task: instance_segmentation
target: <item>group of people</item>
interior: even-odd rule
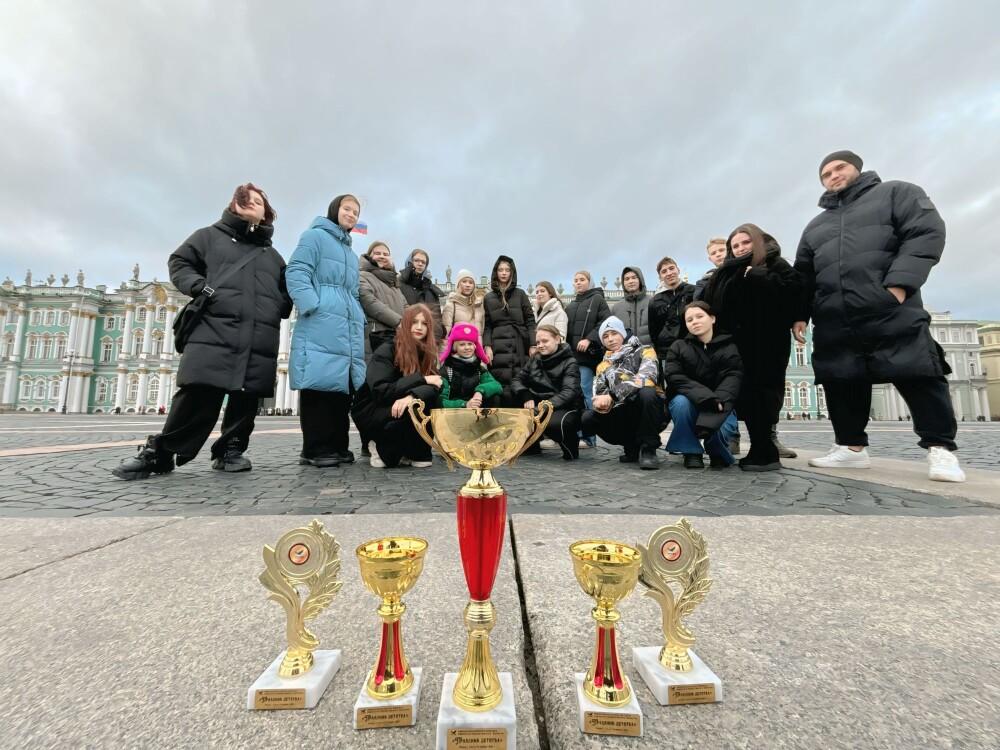
[[[650,295],[641,268],[627,265],[619,277],[624,296],[611,307],[586,269],[573,275],[575,297],[565,308],[549,281],[536,284],[533,302],[519,285],[515,259],[505,254],[495,259],[486,293],[478,289],[472,272],[462,269],[448,297],[431,281],[429,253],[413,249],[398,272],[388,244],[376,240],[359,257],[352,248],[352,230],[360,217],[360,200],[340,194],[303,234],[287,265],[270,243],[276,214],[263,190],[251,183],[239,186],[219,222],[197,231],[169,257],[171,281],[189,296],[208,295],[203,318],[187,340],[177,378],[178,389],[163,429],[113,471],[124,479],[144,478],[192,460],[206,440],[228,395],[221,435],[211,447],[214,469],[249,471],[246,451],[258,399],[273,394],[280,323],[297,307],[289,365],[290,386],[300,392],[301,464],[324,467],[353,463],[347,437],[352,418],[372,467],[431,466],[430,449],[413,428],[407,408],[415,398],[437,408],[534,407],[548,399],[555,409],[544,436],[572,461],[598,437],[622,448],[621,461],[656,470],[658,448],[682,455],[685,468],[724,467],[737,462],[740,419],[746,424],[750,447],[738,463],[744,471],[775,471],[789,452],[776,435],[792,338],[803,342],[805,327],[812,319],[816,381],[824,385],[836,442],[828,454],[809,462],[828,469],[869,467],[866,430],[873,382],[892,382],[909,405],[921,446],[928,449],[931,479],[964,481],[955,452],[956,425],[945,378],[949,366],[931,335],[919,291],[944,248],[944,223],[922,189],[906,182],[883,182],[850,150],[827,155],[820,166],[822,212],[805,228],[793,264],[784,258],[776,238],[752,223],[742,224],[706,246],[712,268],[695,284],[686,283],[676,260],[666,256],[655,265],[659,284]],[[671,420],[674,425],[665,447],[659,435]]]

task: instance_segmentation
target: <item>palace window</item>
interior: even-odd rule
[[[31,382],[28,380],[21,380],[20,385],[19,400],[26,400],[30,398],[31,392]]]
[[[136,318],[137,322],[145,322],[147,317],[147,307],[138,307],[137,314]]]
[[[790,383],[786,382],[785,386],[784,407],[786,409],[791,409],[793,405],[793,394],[792,387]]]
[[[70,317],[69,312],[64,311],[60,313],[59,319],[60,321],[59,326],[65,326],[69,325]]]
[[[147,392],[147,403],[156,403],[158,399],[160,385],[158,376],[151,376],[149,380]]]
[[[114,344],[110,339],[103,339],[101,345],[101,362],[108,362],[112,361]]]
[[[41,311],[32,311],[30,318],[30,325],[38,325],[41,320]]]
[[[800,408],[808,408],[810,405],[810,401],[808,385],[804,383],[801,383],[798,388],[799,404]]]
[[[0,343],[0,359],[6,358],[12,353],[13,347],[13,338],[8,334]]]
[[[966,329],[966,343],[975,343],[976,338],[975,333],[973,329]]]
[[[61,379],[54,379],[50,382],[49,391],[49,400],[57,400],[60,398],[61,386]]]
[[[36,359],[38,355],[38,339],[34,336],[29,336],[28,339],[27,352],[25,358],[31,360]]]
[[[49,336],[44,336],[42,343],[42,353],[41,358],[45,360],[51,359],[53,354],[53,341]]]
[[[166,319],[167,311],[165,306],[162,306],[157,309],[156,320],[163,323]]]
[[[110,389],[109,381],[105,379],[100,379],[97,384],[96,398],[94,399],[98,402],[104,402],[108,400]]]
[[[45,316],[45,325],[50,326],[55,325],[56,317],[55,311],[52,310],[48,310]]]
[[[34,390],[34,400],[44,400],[46,395],[46,384],[45,380],[41,378],[35,381]]]
[[[150,352],[152,356],[157,356],[161,353],[162,347],[162,333],[158,331],[153,334],[151,342]]]
[[[133,375],[129,377],[127,392],[127,401],[133,403],[136,401],[138,394],[138,375]]]
[[[824,387],[821,385],[817,385],[816,388],[817,405],[818,409],[822,411],[826,411],[827,407]]]
[[[806,363],[805,360],[805,346],[802,344],[796,344],[795,349],[795,363],[797,367],[804,367]]]
[[[133,348],[132,355],[137,357],[141,353],[143,344],[144,333],[141,329],[134,332],[133,341]]]
[[[115,322],[116,320],[114,316],[108,316],[105,321],[105,330],[115,330]]]
[[[55,358],[61,361],[65,357],[66,351],[67,337],[61,334],[56,337],[56,347]]]

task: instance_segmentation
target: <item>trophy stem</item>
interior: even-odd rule
[[[661,649],[659,655],[659,664],[669,671],[682,672],[688,672],[693,670],[693,662],[691,658],[687,647],[675,645],[668,642]]]
[[[592,611],[592,616],[597,622],[596,642],[591,666],[586,676],[584,687],[585,694],[598,704],[610,707],[624,705],[631,699],[631,690],[622,673],[616,641],[616,623],[621,617],[616,609],[597,606]]]
[[[453,697],[457,706],[470,711],[488,711],[500,703],[502,695],[498,672],[492,658],[489,645],[489,634],[495,623],[496,611],[490,599],[501,556],[506,524],[507,495],[497,485],[498,494],[490,496],[470,496],[460,492],[457,499],[457,513],[459,544],[466,579],[471,598],[465,609],[465,622],[468,632],[467,652],[456,681]]]
[[[311,649],[288,647],[279,667],[279,676],[284,678],[293,677],[306,673],[311,669],[314,663],[314,657]]]
[[[414,682],[414,677],[408,663],[403,650],[401,620],[405,607],[402,603],[383,602],[378,611],[383,621],[379,652],[375,665],[369,674],[366,683],[367,694],[376,699],[387,699],[399,696],[407,692]]]

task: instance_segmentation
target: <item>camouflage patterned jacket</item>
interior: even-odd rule
[[[604,357],[597,367],[594,382],[594,395],[610,395],[614,401],[614,407],[622,404],[644,387],[655,387],[659,396],[664,394],[658,385],[659,377],[659,367],[657,355],[652,346],[643,345],[636,336],[631,336],[617,353],[606,351]]]

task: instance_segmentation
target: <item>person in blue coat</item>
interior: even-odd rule
[[[317,217],[301,237],[287,267],[286,276],[288,290],[299,312],[292,337],[289,370],[292,389],[300,390],[299,411],[303,442],[299,464],[327,467],[353,463],[354,455],[348,448],[349,416],[353,394],[365,382],[364,339],[365,316],[360,304],[358,259],[351,247],[351,232],[360,216],[360,203],[355,196],[347,194],[336,197],[331,203],[326,217]]]

